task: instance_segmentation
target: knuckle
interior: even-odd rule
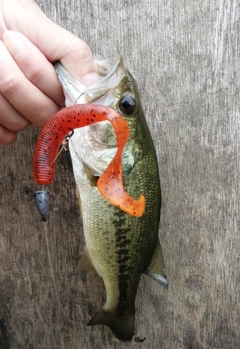
[[[12,132],[8,130],[4,130],[3,132],[3,129],[1,133],[0,131],[0,144],[3,145],[9,145],[15,142],[17,138],[17,134],[16,132]]]
[[[32,83],[35,85],[37,85],[43,78],[44,74],[43,70],[39,69],[39,67],[31,66],[33,67],[29,67],[28,69],[25,73],[26,78]]]
[[[4,76],[1,78],[0,79],[0,90],[1,94],[5,95],[6,96],[10,96],[14,94],[18,89],[20,85],[19,80],[19,79],[12,75],[11,75],[7,74],[9,75]]]
[[[30,125],[30,123],[27,119],[23,118],[22,118],[19,120],[14,121],[9,125],[8,129],[12,132],[18,132],[23,130]]]

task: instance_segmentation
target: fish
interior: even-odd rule
[[[116,119],[126,121],[114,127],[113,122],[108,119],[75,128],[69,139],[69,149],[71,157],[86,246],[80,261],[80,269],[89,272],[96,272],[103,280],[106,292],[106,300],[101,310],[96,313],[87,325],[105,325],[109,327],[116,338],[122,341],[131,341],[134,334],[135,302],[137,291],[142,274],[148,275],[164,287],[168,289],[168,281],[159,239],[159,228],[161,201],[161,192],[157,157],[154,145],[142,107],[136,82],[130,72],[125,68],[122,57],[118,57],[94,61],[97,80],[92,86],[86,86],[72,77],[59,61],[55,65],[55,69],[64,92],[66,107],[64,113],[82,108],[94,109],[94,114],[98,115],[101,108],[107,108],[105,113],[115,112]],[[43,145],[44,151],[40,151],[39,145],[35,151],[36,157],[34,165],[35,180],[38,181],[39,168],[47,164],[46,174],[50,176],[52,181],[54,175],[53,160],[63,134],[59,138],[57,126],[52,141],[57,143],[54,152],[49,158],[48,154],[52,149],[47,142],[49,134],[45,130],[39,141]],[[59,118],[55,117],[55,120],[48,129],[50,133]],[[72,125],[64,133],[73,129]],[[109,189],[111,193],[108,198]]]

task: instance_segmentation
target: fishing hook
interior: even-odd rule
[[[78,100],[84,95],[84,92],[80,93],[80,94],[74,102],[73,105],[77,104]]]

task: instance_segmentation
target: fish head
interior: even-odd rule
[[[121,114],[127,120],[130,130],[130,137],[123,153],[123,174],[128,175],[133,169],[136,158],[139,154],[137,143],[132,141],[136,135],[137,121],[138,112],[141,107],[136,84],[134,79],[125,67],[121,56],[102,60],[95,60],[94,63],[96,75],[96,80],[94,84],[87,86],[73,78],[63,66],[58,61],[55,65],[56,72],[64,92],[66,106],[78,104],[92,103],[98,105],[103,105],[114,109]],[[111,124],[107,121],[99,123],[76,130],[70,140],[70,145],[82,164],[90,170],[92,175],[98,177],[102,175],[113,158],[117,151],[116,136]]]

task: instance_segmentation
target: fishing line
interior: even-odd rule
[[[58,312],[60,312],[60,301],[59,296],[57,290],[54,274],[54,270],[53,269],[51,256],[50,252],[48,236],[47,228],[47,224],[48,223],[44,222],[44,229],[45,239],[47,250],[48,258],[51,271],[52,279],[56,296],[57,301],[58,305]]]
[[[52,167],[53,164],[57,159],[61,153],[63,149],[66,151],[67,151],[67,145],[70,139],[73,135],[74,134],[74,130],[72,130],[65,138],[62,142],[62,144],[61,148],[54,159],[53,160],[51,164]]]
[[[45,239],[47,250],[48,259],[51,271],[51,274],[55,292],[58,305],[58,311],[60,311],[60,301],[59,296],[57,290],[54,274],[50,250],[48,237],[48,233],[46,219],[47,221],[46,215],[48,210],[49,200],[49,192],[45,190],[44,189],[44,184],[42,185],[42,189],[43,190],[34,192],[34,197],[37,208],[41,216],[44,223],[44,231]]]
[[[54,159],[53,160],[51,164],[52,167],[53,164],[57,159],[61,153],[63,149],[67,150],[62,142],[62,147],[61,148]]]

